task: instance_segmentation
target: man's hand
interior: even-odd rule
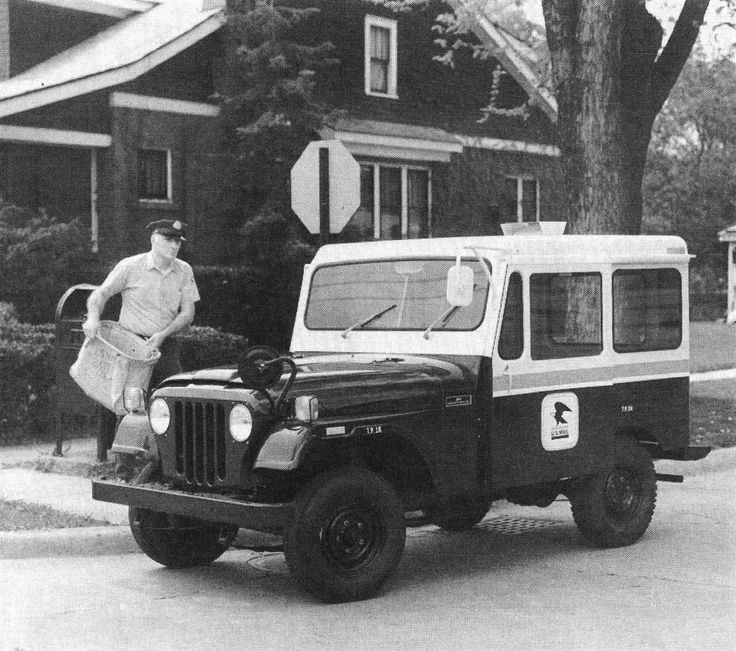
[[[147,341],[147,346],[153,350],[158,350],[161,346],[166,338],[164,334],[160,332],[153,334]]]
[[[99,328],[100,323],[99,318],[93,315],[89,315],[85,322],[83,323],[82,328],[86,338],[92,341],[97,336]]]

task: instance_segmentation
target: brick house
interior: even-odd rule
[[[0,193],[4,200],[28,207],[43,207],[59,218],[79,217],[90,227],[91,247],[107,260],[145,247],[142,224],[164,217],[187,220],[197,243],[190,258],[199,263],[225,262],[229,223],[222,215],[220,189],[224,163],[219,109],[210,99],[214,89],[213,74],[222,51],[225,0],[0,0]],[[345,237],[362,239],[497,233],[500,221],[554,219],[559,214],[559,167],[552,126],[555,102],[540,90],[520,44],[483,14],[472,17],[475,34],[498,52],[495,60],[471,61],[455,72],[432,59],[439,53],[431,28],[437,13],[460,0],[433,2],[421,13],[397,14],[359,0],[296,0],[323,10],[312,24],[309,38],[331,40],[340,63],[319,85],[328,106],[344,109],[342,117],[314,137],[340,138],[361,164],[361,207],[346,228]],[[527,118],[494,115],[481,125],[479,108],[488,103],[494,70],[501,64],[510,74],[502,78],[500,101],[512,107],[531,95],[535,101]]]

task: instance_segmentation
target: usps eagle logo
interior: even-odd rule
[[[571,449],[577,445],[579,434],[579,419],[580,409],[578,397],[574,392],[561,392],[546,395],[542,400],[540,417],[541,441],[544,450],[551,452]]]

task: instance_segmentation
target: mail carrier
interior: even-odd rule
[[[211,563],[225,551],[240,527],[282,534],[286,563],[300,586],[327,601],[361,599],[377,593],[401,560],[407,526],[432,524],[452,531],[471,528],[485,517],[495,499],[543,508],[561,495],[569,498],[575,523],[590,544],[603,547],[630,545],[644,534],[654,513],[658,480],[682,478],[655,473],[653,459],[698,460],[710,450],[689,445],[688,253],[684,241],[678,237],[630,236],[518,235],[325,245],[306,269],[288,356],[263,347],[252,348],[236,366],[185,373],[165,380],[154,392],[146,415],[125,416],[116,439],[116,449],[141,453],[149,462],[134,482],[98,481],[92,486],[95,498],[129,505],[131,530],[143,551],[163,565],[181,567]]]

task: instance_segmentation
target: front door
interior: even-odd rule
[[[537,270],[526,268],[509,268],[502,319],[493,361],[493,425],[491,435],[491,474],[494,487],[501,488],[554,480],[584,471],[600,454],[601,440],[608,427],[612,378],[604,343],[603,273],[578,269],[549,272],[541,268]]]

